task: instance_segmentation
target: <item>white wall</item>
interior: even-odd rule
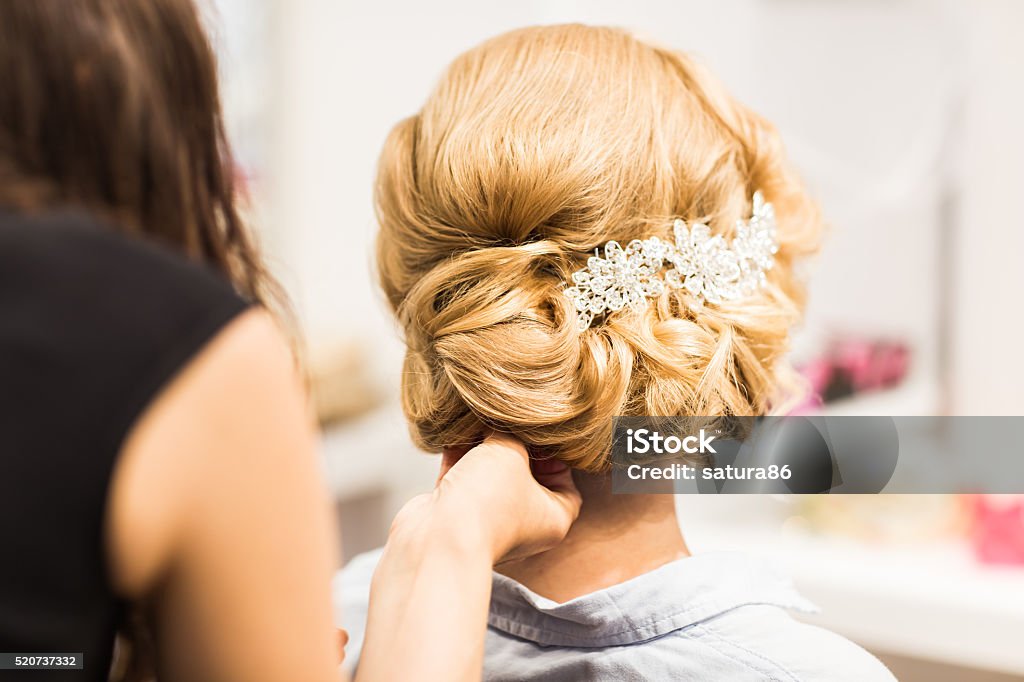
[[[380,352],[373,355],[379,372],[396,381],[400,346],[372,280],[372,177],[377,153],[390,126],[417,109],[447,62],[459,52],[493,34],[525,24],[576,21],[621,25],[700,55],[737,95],[777,122],[796,161],[831,222],[830,238],[814,272],[806,342],[840,330],[901,336],[915,343],[917,376],[926,376],[930,389],[916,392],[914,401],[939,404],[931,386],[938,383],[940,311],[954,309],[956,408],[962,411],[1024,411],[1016,382],[1024,376],[1022,361],[1001,364],[994,353],[1021,335],[1019,318],[1006,312],[1013,298],[998,290],[1022,291],[1015,255],[1021,253],[1021,231],[1014,226],[1015,190],[1022,187],[1021,152],[1021,47],[1014,33],[1023,24],[1024,3],[1002,0],[976,2],[755,0],[697,1],[532,0],[518,3],[480,3],[467,0],[351,2],[336,0],[277,0],[275,137],[268,167],[270,242],[315,344],[353,335]],[[940,272],[940,214],[951,149],[965,152],[955,166],[963,183],[964,233],[955,246],[956,273]],[[956,275],[956,302],[939,299],[944,275]]]
[[[971,46],[969,65],[970,95],[964,121],[965,134],[961,170],[963,185],[959,231],[955,247],[961,269],[950,314],[955,321],[954,351],[955,359],[956,407],[959,412],[975,414],[1024,414],[1024,355],[1020,350],[1024,343],[1024,223],[1024,43],[1020,38],[1024,23],[1024,3],[1014,0],[982,0],[972,3]]]

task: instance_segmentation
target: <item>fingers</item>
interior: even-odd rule
[[[475,446],[467,443],[463,445],[454,445],[446,447],[442,450],[442,456],[439,474],[435,482],[435,486],[461,458]]]
[[[546,488],[546,492],[563,511],[564,530],[560,531],[563,535],[568,531],[569,527],[578,517],[582,503],[582,497],[576,486],[569,468],[565,465],[564,470],[554,473],[536,477],[538,481]]]
[[[571,470],[564,462],[554,459],[530,459],[531,471],[535,479],[543,486],[554,491],[575,491],[575,485],[572,478]]]
[[[531,458],[524,443],[511,434],[488,430],[483,435],[483,441],[477,446],[453,446],[443,449],[441,465],[438,482],[459,462],[470,453],[477,453],[476,457],[486,454],[490,456],[512,456],[527,464],[531,476],[545,492],[549,494],[565,514],[565,530],[578,515],[581,502],[581,498],[573,480],[571,468],[562,461],[552,458]]]
[[[336,632],[337,636],[338,656],[338,664],[344,662],[345,656],[345,648],[349,640],[349,636],[346,630],[342,629],[338,629]]]
[[[483,444],[507,448],[513,451],[519,455],[525,460],[529,458],[529,454],[524,443],[514,436],[510,434],[488,430],[484,435]]]
[[[482,435],[482,442],[474,446],[452,446],[443,450],[438,485],[444,500],[453,500],[459,508],[482,507],[473,517],[484,522],[493,541],[494,558],[518,558],[549,549],[562,541],[580,512],[581,496],[575,485],[570,467],[559,459],[531,457],[525,444],[511,434],[488,431]]]
[[[445,448],[442,452],[441,462],[439,472],[435,483],[435,487],[468,450],[453,449]]]
[[[551,522],[551,533],[555,538],[553,545],[562,539],[578,516],[582,505],[582,499],[573,479],[570,467],[562,461],[553,459],[532,459],[531,470],[536,480],[545,488],[545,492],[558,511],[550,514],[548,518]]]
[[[482,435],[482,441],[474,444],[454,445],[443,448],[439,474],[436,480],[435,485],[443,479],[448,473],[468,452],[476,450],[482,446],[488,446],[491,453],[498,452],[513,453],[528,461],[528,455],[525,445],[520,441],[510,434],[495,432],[488,429]]]

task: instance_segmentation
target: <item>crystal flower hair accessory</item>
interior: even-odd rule
[[[572,300],[577,311],[579,330],[587,330],[596,316],[622,309],[627,306],[638,307],[646,303],[646,299],[660,296],[666,288],[685,289],[691,299],[691,307],[699,311],[706,302],[717,304],[749,296],[765,284],[767,271],[773,267],[778,247],[774,209],[757,191],[753,198],[753,213],[750,221],[737,221],[735,235],[729,243],[722,236],[712,235],[709,227],[698,222],[689,226],[679,218],[673,223],[674,244],[655,237],[631,241],[624,249],[614,240],[605,245],[603,259],[596,250],[586,267],[572,274],[572,284],[563,291]],[[670,266],[662,279],[660,272],[666,264]]]

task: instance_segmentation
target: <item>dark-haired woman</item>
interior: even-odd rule
[[[117,630],[127,634],[113,676],[142,678],[145,663],[163,680],[334,680],[338,653],[330,613],[329,583],[335,557],[328,499],[318,476],[314,436],[292,354],[271,314],[275,291],[236,211],[229,151],[221,123],[214,58],[191,0],[2,0],[0,7],[0,404],[0,652],[77,654],[73,670],[24,674],[25,679],[107,680]],[[492,562],[507,553],[537,551],[561,538],[579,505],[565,471],[541,487],[531,477],[525,451],[499,437],[457,461],[433,494],[417,500],[398,518],[375,587],[368,650],[382,652],[359,669],[369,679],[470,679],[478,674]],[[462,596],[457,605],[437,598],[457,585]],[[421,654],[388,657],[390,649]]]

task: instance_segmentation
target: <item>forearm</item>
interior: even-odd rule
[[[355,680],[387,681],[392,680],[450,680],[457,682],[480,679],[491,584],[492,549],[487,539],[464,514],[461,520],[433,500],[424,503],[424,507],[395,523],[373,580],[365,643]]]

